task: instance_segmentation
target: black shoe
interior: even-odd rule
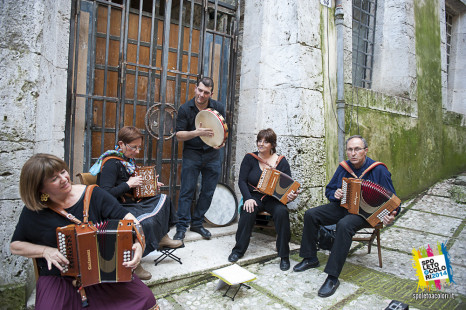
[[[336,279],[336,282],[332,281],[331,279],[327,278],[321,287],[318,292],[318,296],[321,297],[328,297],[334,294],[340,283],[338,279]]]
[[[315,268],[320,266],[320,264],[318,260],[316,259],[304,258],[301,262],[294,266],[293,269],[296,272],[301,272],[311,268]]]
[[[228,261],[233,263],[238,261],[243,255],[240,255],[235,253],[231,253],[228,258]]]
[[[210,239],[211,237],[211,233],[206,229],[202,226],[198,226],[200,227],[191,227],[190,230],[194,232],[198,233],[205,239]]]
[[[290,266],[290,262],[288,257],[282,257],[280,263],[280,268],[282,271],[286,271],[289,270]]]
[[[183,240],[185,237],[185,232],[183,231],[177,231],[174,236],[173,239],[174,240]]]

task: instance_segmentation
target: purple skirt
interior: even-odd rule
[[[156,299],[151,291],[135,274],[132,282],[104,283],[90,286],[85,288],[89,306],[85,308],[82,308],[81,298],[77,290],[72,284],[72,279],[67,277],[51,276],[40,276],[36,285],[36,299],[35,310],[65,309],[84,309],[88,310],[97,309],[110,309],[114,310],[123,309],[139,309],[143,310],[152,309],[156,306]]]

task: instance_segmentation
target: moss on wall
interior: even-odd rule
[[[19,309],[26,309],[26,284],[13,284],[11,285],[0,286],[0,309],[8,310]]]
[[[431,21],[439,20],[438,11],[438,2],[434,0],[415,1],[415,30],[417,74],[417,118],[411,107],[396,106],[395,102],[404,102],[399,100],[392,100],[383,95],[367,90],[359,90],[362,99],[358,104],[358,108],[346,108],[346,129],[349,134],[361,134],[369,141],[369,157],[386,163],[392,174],[393,182],[399,196],[405,198],[422,191],[440,179],[445,178],[459,172],[466,170],[466,127],[460,125],[463,117],[451,112],[444,113],[442,109],[441,63],[440,44],[440,24]],[[347,102],[351,102],[351,92],[347,91],[345,95]]]

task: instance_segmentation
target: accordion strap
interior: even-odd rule
[[[340,161],[340,166],[341,166],[354,177],[358,179],[360,179],[368,172],[374,168],[379,165],[382,165],[386,167],[388,171],[388,169],[387,167],[384,163],[376,161],[372,164],[358,177],[356,175],[346,161],[342,161],[341,163]]]
[[[103,165],[104,167],[105,162],[109,160],[110,159],[117,159],[121,161],[125,161],[126,160],[122,158],[117,156],[109,156],[105,157],[102,161],[100,170],[101,172]]]
[[[261,158],[257,155],[253,153],[247,153],[252,156],[262,163],[270,167],[271,168],[275,169],[278,166],[279,162],[285,157],[282,155],[280,155],[277,160],[274,166],[271,165],[263,159]]]
[[[88,215],[90,199],[94,188],[98,186],[94,184],[86,187],[84,198],[84,204],[83,211],[84,223],[88,223]],[[51,204],[50,209],[55,212],[70,220],[74,223],[79,225],[83,223],[82,222],[72,214],[68,213],[65,209],[55,204]]]

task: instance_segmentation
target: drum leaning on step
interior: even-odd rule
[[[205,220],[209,223],[216,226],[225,226],[230,224],[236,219],[237,215],[238,202],[236,197],[232,189],[225,184],[219,183],[216,188],[213,197],[209,210],[205,214]]]

